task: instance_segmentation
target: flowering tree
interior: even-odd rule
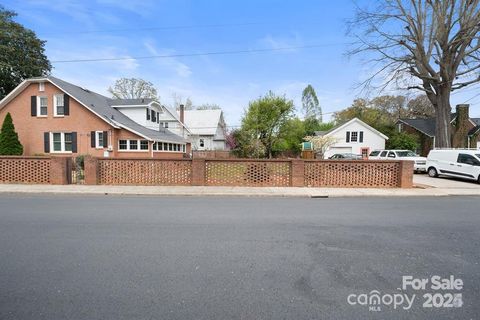
[[[324,157],[324,155],[328,148],[337,143],[338,139],[334,137],[328,136],[308,136],[304,138],[304,140],[311,143],[314,151],[322,160]]]

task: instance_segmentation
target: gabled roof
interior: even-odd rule
[[[331,129],[327,131],[317,131],[316,130],[315,135],[320,136],[327,136],[332,134],[346,127],[355,122],[360,124],[383,138],[387,140],[389,139],[386,135],[377,130],[364,122],[357,118],[354,118],[349,121],[345,123],[338,125]]]
[[[42,81],[48,81],[63,91],[97,116],[114,127],[118,128],[122,128],[140,136],[148,140],[159,140],[167,142],[174,142],[183,143],[187,141],[181,137],[165,129],[164,131],[156,131],[145,127],[139,124],[111,106],[113,101],[117,101],[117,99],[112,99],[78,86],[52,76],[47,77],[27,79],[16,88],[0,102],[0,108],[2,108],[25,88],[31,83]]]
[[[436,126],[434,118],[428,118],[424,119],[399,119],[398,121],[406,124],[414,128],[420,132],[430,137],[434,137],[435,135],[435,130]]]
[[[397,121],[404,123],[426,135],[430,137],[435,137],[436,125],[435,118],[424,118],[422,119],[400,119]],[[469,131],[468,135],[472,135],[480,130],[480,118],[470,118],[471,122],[477,126]],[[452,112],[451,116],[452,122],[456,118],[456,114]]]
[[[217,131],[218,126],[223,124],[222,109],[215,109],[213,110],[185,110],[184,114],[184,118],[185,124],[194,135],[215,135]]]

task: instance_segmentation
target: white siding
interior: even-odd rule
[[[369,152],[376,149],[385,149],[385,138],[380,135],[376,132],[367,127],[359,122],[355,121],[350,123],[346,126],[337,130],[335,130],[331,133],[326,135],[336,138],[336,143],[332,146],[325,153],[325,158],[329,157],[336,153],[350,152],[357,154],[361,154],[361,148],[369,148]],[[346,135],[347,131],[354,131],[358,132],[363,131],[363,142],[346,142]]]

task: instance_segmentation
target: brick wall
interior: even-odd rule
[[[87,157],[85,161],[85,184],[131,185],[172,185],[217,186],[294,187],[354,187],[377,188],[411,188],[413,183],[413,161],[346,161],[324,160],[257,160],[235,159],[195,159],[191,160],[157,159],[100,159]]]
[[[67,184],[67,178],[68,158],[59,157],[55,158],[43,157],[28,157],[2,156],[0,159],[0,183],[16,183],[39,184]]]
[[[189,160],[184,160],[164,159],[160,160],[152,159],[98,159],[87,157],[85,167],[86,184],[95,184],[95,182],[99,184],[114,185],[192,185],[192,162]]]
[[[285,187],[290,186],[291,177],[290,161],[278,161],[272,160],[268,161],[250,160],[238,160],[234,159],[228,160],[215,160],[211,159],[205,161],[205,185],[210,186],[257,186],[280,187]]]

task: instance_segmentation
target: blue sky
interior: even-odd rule
[[[354,98],[362,95],[354,86],[371,71],[358,59],[350,59],[344,56],[350,39],[345,36],[345,20],[353,15],[353,4],[351,0],[322,1],[260,0],[227,1],[157,0],[129,1],[108,0],[84,1],[66,0],[55,2],[44,0],[13,1],[3,1],[3,6],[18,13],[17,21],[34,30],[41,39],[47,40],[46,51],[50,61],[99,58],[136,57],[142,56],[203,53],[207,52],[281,48],[317,45],[321,47],[235,55],[217,55],[103,62],[54,63],[53,75],[106,95],[108,87],[121,77],[139,77],[153,82],[159,92],[163,104],[171,105],[173,94],[193,100],[194,105],[217,103],[224,109],[228,125],[237,126],[248,102],[271,90],[294,100],[297,109],[301,114],[301,92],[307,84],[312,84],[316,90],[324,113],[337,111],[349,106]],[[477,93],[478,89],[465,89],[467,91],[453,96],[452,105],[463,102]],[[480,98],[474,98],[471,114],[479,117],[478,105]],[[186,28],[167,28],[177,26],[195,26]]]

